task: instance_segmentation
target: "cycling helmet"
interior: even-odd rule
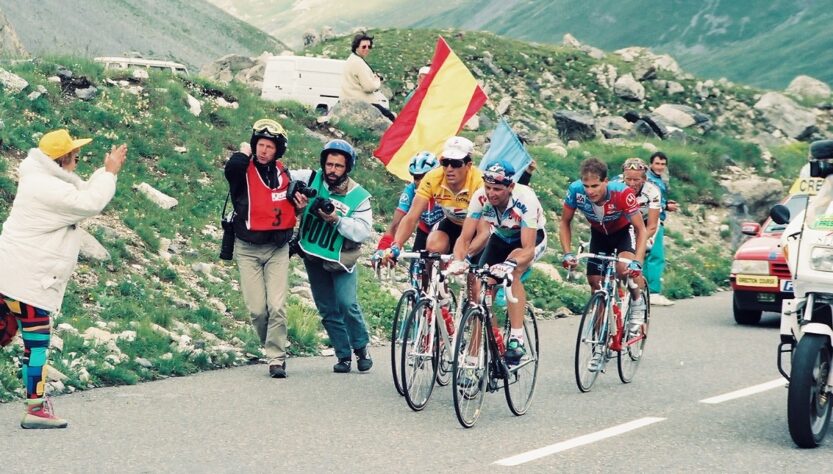
[[[483,174],[483,180],[488,183],[509,186],[513,183],[513,177],[515,173],[514,167],[507,161],[500,159],[487,166]]]
[[[338,152],[345,156],[346,160],[346,171],[345,176],[351,172],[356,160],[356,155],[353,147],[349,143],[344,140],[338,139],[334,139],[325,144],[320,154],[320,165],[323,170],[324,168],[328,152]]]
[[[282,126],[276,121],[269,119],[260,119],[253,124],[252,129],[252,134],[250,144],[253,155],[256,151],[256,147],[258,140],[266,138],[275,144],[277,150],[276,155],[276,159],[281,157],[285,154],[287,146],[287,137],[286,132]]]
[[[422,175],[438,167],[439,163],[435,155],[428,151],[422,151],[411,158],[409,165],[408,170],[411,175]]]

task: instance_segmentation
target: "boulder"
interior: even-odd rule
[[[748,212],[755,217],[762,217],[767,214],[771,206],[778,202],[782,198],[785,191],[784,186],[780,181],[774,178],[766,178],[755,176],[742,178],[734,181],[726,181],[722,183],[729,193],[733,198],[724,200],[723,204],[727,207],[740,207],[744,205],[748,208]]]
[[[607,89],[613,89],[613,88],[618,76],[618,71],[612,64],[600,63],[590,68],[590,72],[595,75],[597,84]]]
[[[90,261],[106,261],[110,259],[110,254],[96,238],[83,229],[79,229],[79,234],[81,238],[80,257]]]
[[[381,114],[381,112],[372,105],[364,101],[353,99],[345,99],[339,101],[332,109],[329,123],[336,124],[340,121],[344,120],[354,125],[369,129],[379,134],[383,133],[389,126],[391,122]]]
[[[200,101],[191,95],[190,94],[186,94],[188,104],[189,108],[189,112],[193,115],[198,117],[201,113],[201,105]]]
[[[614,93],[622,99],[634,101],[642,101],[645,97],[645,88],[634,78],[632,74],[625,74],[617,79],[614,84]]]
[[[816,123],[816,117],[812,110],[806,108],[799,105],[789,98],[782,94],[775,92],[769,92],[764,94],[754,106],[754,108],[760,111],[773,127],[779,129],[791,138],[800,139],[807,138],[817,130]]]
[[[178,204],[178,200],[157,190],[147,183],[142,182],[135,188],[153,202],[163,209],[170,209]]]
[[[9,93],[14,94],[19,92],[28,87],[28,82],[24,79],[4,69],[0,68],[0,84],[2,84],[5,93]]]
[[[673,106],[672,104],[663,104],[657,108],[652,112],[662,118],[663,120],[672,125],[679,128],[687,128],[697,123],[694,117],[685,111]]]
[[[785,92],[799,96],[806,99],[823,99],[828,98],[831,94],[831,88],[825,83],[817,79],[804,75],[800,75],[792,79]]]
[[[575,140],[584,141],[593,139],[598,135],[593,116],[587,113],[564,110],[559,110],[554,113],[556,125],[560,138],[564,141]]]

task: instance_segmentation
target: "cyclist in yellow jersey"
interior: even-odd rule
[[[470,200],[476,191],[483,186],[481,171],[472,165],[473,142],[463,137],[455,136],[446,141],[440,160],[441,167],[427,173],[420,184],[408,213],[401,221],[390,250],[386,255],[387,259],[396,259],[402,247],[413,233],[423,211],[427,208],[429,201],[433,198],[435,206],[442,209],[444,217],[429,234],[426,245],[426,251],[449,254],[462,230],[462,224],[466,216]]]

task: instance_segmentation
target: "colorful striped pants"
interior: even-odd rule
[[[24,345],[24,355],[22,361],[22,376],[26,391],[27,400],[34,401],[44,398],[46,378],[46,364],[50,339],[51,322],[49,312],[12,299],[0,294],[0,310],[9,310],[17,319]]]

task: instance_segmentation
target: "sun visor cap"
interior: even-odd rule
[[[474,144],[465,137],[455,136],[448,139],[445,143],[442,154],[442,158],[463,160],[473,152]]]
[[[91,142],[92,138],[73,139],[65,128],[46,133],[40,140],[38,148],[49,157],[53,159],[59,158],[69,153],[74,150]]]

